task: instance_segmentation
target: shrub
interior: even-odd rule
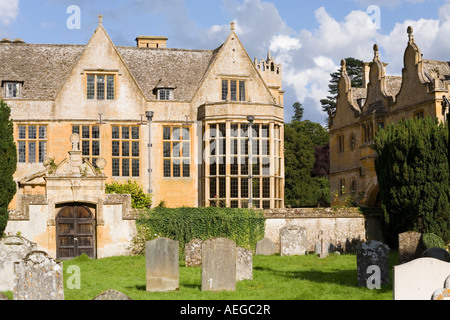
[[[422,237],[422,243],[424,247],[425,250],[431,248],[436,247],[445,249],[446,247],[444,241],[438,236],[433,233],[424,233]]]
[[[128,180],[127,182],[122,184],[115,181],[109,184],[106,184],[106,193],[127,194],[131,194],[132,208],[138,209],[142,209],[149,208],[152,202],[150,195],[143,192],[143,188],[135,181]]]
[[[176,208],[168,208],[160,206],[144,212],[137,221],[137,227],[138,231],[134,243],[139,248],[134,250],[135,253],[141,251],[146,241],[159,237],[165,237],[179,241],[179,245],[180,253],[184,252],[184,248],[185,244],[194,239],[205,240],[216,237],[223,237],[228,238],[236,242],[236,245],[250,249],[255,249],[257,241],[261,240],[264,236],[265,222],[263,212],[258,210],[209,207],[192,208],[188,207]]]

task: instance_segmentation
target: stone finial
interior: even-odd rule
[[[344,59],[342,59],[340,65],[341,63],[341,74],[347,74],[346,64],[346,60]]]
[[[102,25],[103,23],[103,15],[98,15],[98,21],[99,25]]]
[[[80,138],[79,134],[75,133],[74,133],[70,136],[70,140],[72,144],[72,151],[79,151],[78,147],[79,141],[80,143]]]
[[[233,20],[230,24],[231,31],[234,31],[235,29],[235,23]]]
[[[378,60],[379,58],[379,49],[377,44],[374,44],[373,48],[374,52],[374,60]]]
[[[409,36],[409,41],[412,41],[414,38],[413,32],[413,28],[412,26],[408,26],[407,28],[408,38]]]

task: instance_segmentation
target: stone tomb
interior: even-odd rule
[[[146,291],[171,291],[179,289],[179,262],[178,241],[165,238],[160,238],[146,242],[146,248],[145,252],[146,262]]]
[[[301,227],[295,226],[286,226],[280,230],[280,234],[281,256],[301,255],[305,255],[307,252],[307,244],[306,229]]]
[[[372,240],[358,244],[356,253],[357,257],[357,272],[358,286],[368,286],[368,281],[369,277],[375,276],[378,272],[379,281],[378,282],[380,286],[389,283],[389,263],[388,259],[389,247],[381,242]]]
[[[422,234],[418,232],[411,231],[407,231],[402,233],[398,235],[399,245],[399,263],[405,263],[415,259],[421,257],[423,251],[424,251],[422,243]]]
[[[23,260],[27,255],[36,249],[36,243],[28,241],[28,240],[20,236],[6,236],[0,239],[0,291],[12,291],[14,286],[14,263],[17,261]]]
[[[186,267],[197,267],[201,266],[201,248],[203,241],[198,239],[194,239],[189,242],[185,244],[185,261]]]
[[[213,238],[203,242],[202,247],[202,263],[201,286],[202,291],[236,291],[236,245],[234,241],[224,238]]]
[[[62,262],[57,262],[48,256],[46,252],[40,251],[33,251],[26,256],[23,260],[14,263],[14,268],[15,278],[13,294],[13,300],[64,300],[63,269]]]
[[[393,296],[394,300],[431,300],[436,291],[446,287],[446,281],[450,274],[450,263],[433,258],[426,257],[424,258],[419,258],[400,265],[394,266],[393,279]]]
[[[253,255],[252,250],[246,249],[241,247],[237,247],[236,250],[236,281],[246,280],[250,280],[253,279]]]
[[[263,238],[263,239],[257,242],[255,255],[272,255],[276,253],[276,246],[274,242],[271,239],[267,238]]]

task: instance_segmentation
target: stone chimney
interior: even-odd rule
[[[138,47],[143,48],[167,48],[167,42],[168,38],[167,37],[159,36],[139,36],[135,39]]]

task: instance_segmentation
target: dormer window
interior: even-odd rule
[[[21,91],[21,83],[19,82],[6,82],[4,83],[5,93],[5,97],[8,98],[16,98],[20,97]]]
[[[162,89],[157,89],[157,99],[160,100],[173,100],[174,98],[174,90],[170,88],[160,88]]]

